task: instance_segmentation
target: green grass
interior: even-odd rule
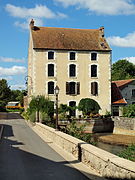
[[[124,158],[135,162],[135,144],[134,144],[132,145],[131,145],[126,148],[121,152],[118,154],[118,156]]]

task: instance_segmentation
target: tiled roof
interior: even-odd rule
[[[39,27],[33,26],[33,28],[31,28],[32,33],[33,43],[34,48],[43,49],[50,49],[73,50],[94,50],[105,51],[109,51],[111,50],[104,37],[103,30],[105,28],[95,29],[77,29],[65,28],[45,27]]]
[[[115,82],[112,82],[111,85],[111,98],[112,104],[127,104],[126,100],[123,98],[118,86],[117,85]]]
[[[116,83],[117,87],[120,87],[118,88],[123,89],[125,86],[133,81],[135,81],[135,79],[129,79],[127,80],[123,80],[113,81],[111,82]]]

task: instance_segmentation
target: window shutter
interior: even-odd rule
[[[80,82],[77,82],[77,94],[80,94]]]
[[[98,83],[96,82],[92,82],[91,85],[91,94],[95,96],[96,95],[98,95]]]
[[[94,95],[94,86],[92,81],[91,86],[91,94]]]
[[[66,82],[66,94],[69,94],[70,89],[69,84],[69,82]]]

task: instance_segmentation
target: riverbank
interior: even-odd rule
[[[98,141],[106,143],[113,144],[128,146],[128,145],[135,144],[135,136],[131,135],[133,136],[129,135],[117,134],[107,134],[101,135],[102,134],[98,135],[97,140],[98,138]]]

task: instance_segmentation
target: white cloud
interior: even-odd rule
[[[66,18],[67,16],[68,15],[58,12],[54,12],[46,6],[41,5],[37,5],[33,8],[27,8],[23,7],[15,6],[11,4],[7,4],[5,8],[8,13],[12,16],[18,18],[25,19],[25,21],[23,22],[17,21],[15,22],[15,26],[21,27],[23,29],[28,29],[29,27],[29,23],[32,18],[33,18],[36,23],[37,26],[43,26],[43,19],[45,18],[49,19],[58,18]]]
[[[121,47],[135,47],[135,32],[127,34],[127,36],[123,37],[116,36],[108,37],[107,40],[108,41],[110,45]]]
[[[125,59],[134,64],[135,64],[135,57],[124,57],[126,58],[122,58],[120,59]]]
[[[54,13],[48,8],[44,5],[45,6],[40,5],[36,5],[35,8],[28,8],[30,9],[23,7],[16,6],[9,4],[6,5],[6,9],[10,14],[12,16],[22,18],[36,17],[41,18],[53,18],[58,15]]]
[[[16,89],[22,90],[26,89],[26,86],[22,84],[15,84],[17,85],[13,85],[9,86],[12,87],[10,88],[15,90]]]
[[[133,4],[133,0],[115,0],[111,1],[107,0],[54,0],[55,2],[59,2],[63,4],[66,7],[75,5],[78,8],[85,8],[89,10],[90,12],[94,12],[98,14],[111,15],[118,15],[123,14],[127,15],[131,14],[135,14],[135,5]]]
[[[7,62],[11,62],[22,63],[26,62],[25,61],[24,57],[23,59],[19,59],[6,57],[0,57],[0,61]]]
[[[13,80],[13,77],[11,76],[2,76],[1,75],[0,80],[2,79],[6,79],[7,81],[12,80]]]
[[[9,76],[16,75],[25,74],[27,70],[26,67],[22,66],[14,66],[10,68],[6,68],[0,67],[0,76],[4,76],[2,75],[6,76],[4,75]]]
[[[22,22],[17,21],[15,22],[15,26],[20,27],[23,29],[29,29],[29,24],[31,19],[30,18],[28,19],[24,22],[20,23]],[[36,26],[43,26],[43,20],[38,18],[34,18],[35,23],[36,21]]]

